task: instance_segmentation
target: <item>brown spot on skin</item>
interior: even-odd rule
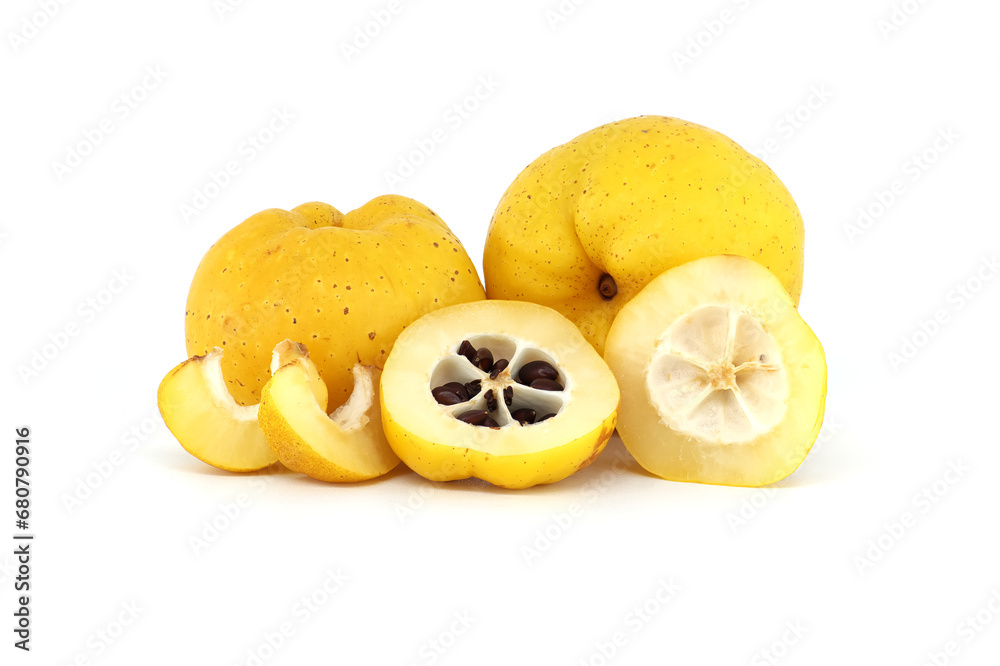
[[[374,340],[376,333],[373,331],[368,334],[369,340]]]
[[[343,311],[343,314],[346,315],[349,313],[349,308],[347,307],[345,307]]]

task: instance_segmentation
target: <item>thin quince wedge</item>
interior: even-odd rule
[[[325,401],[319,401],[310,390],[311,377],[318,373],[305,345],[286,340],[275,349],[271,366],[272,376],[262,390],[259,417],[260,426],[270,450],[288,468],[327,482],[355,482],[376,478],[392,470],[400,461],[389,446],[382,429],[379,398],[380,369],[359,363],[353,366],[354,388],[347,401],[328,415]]]
[[[194,356],[175,367],[162,381],[158,390],[158,406],[166,425],[188,452],[209,465],[232,472],[249,472],[262,469],[277,462],[278,458],[269,446],[258,424],[258,405],[243,406],[236,403],[228,389],[222,373],[223,348],[215,347],[207,354]],[[309,383],[316,401],[325,405],[327,401],[327,389],[315,371]]]

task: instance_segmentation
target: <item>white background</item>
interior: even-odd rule
[[[3,8],[0,259],[4,298],[2,539],[13,533],[13,430],[23,424],[33,428],[33,652],[13,649],[12,547],[0,550],[6,664],[255,663],[251,650],[269,664],[663,664],[925,664],[935,652],[937,663],[995,664],[1000,646],[1000,546],[997,514],[997,319],[1000,283],[987,262],[1000,250],[995,199],[998,172],[996,2],[908,2],[888,34],[893,1],[583,2],[508,2],[407,1],[370,43],[348,59],[343,49],[389,0],[353,3],[247,0],[220,14],[221,2],[67,2],[46,19],[34,0],[8,0]],[[672,115],[713,127],[765,157],[794,195],[807,223],[806,273],[801,312],[825,344],[830,370],[826,425],[817,448],[793,476],[767,490],[676,484],[640,473],[616,439],[595,465],[557,485],[510,493],[468,481],[437,487],[402,469],[375,483],[328,486],[290,473],[247,477],[216,472],[185,453],[158,420],[154,393],[162,375],[184,358],[183,313],[188,283],[202,255],[221,234],[256,211],[319,199],[347,211],[391,190],[432,206],[462,239],[478,266],[492,210],[514,176],[538,154],[606,121],[642,114]],[[438,126],[448,139],[400,184],[386,180]],[[241,171],[188,221],[181,212],[231,159]],[[244,143],[267,126],[276,108],[295,117],[250,161]],[[79,329],[34,376],[22,377],[33,356],[74,323]],[[68,173],[60,167],[106,120],[99,143]],[[128,284],[97,312],[86,301],[105,297],[117,271]],[[879,212],[860,234],[849,234],[861,207]],[[266,640],[287,621],[294,632],[274,651]],[[322,590],[330,571],[348,579],[332,594]],[[920,346],[902,364],[891,362],[907,340]],[[446,121],[463,102],[474,108],[461,123]],[[939,309],[945,323],[926,327]]]

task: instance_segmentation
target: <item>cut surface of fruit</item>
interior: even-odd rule
[[[378,477],[393,469],[399,461],[386,440],[381,425],[378,392],[380,373],[379,368],[357,364],[353,367],[354,387],[348,400],[327,416],[325,402],[319,402],[310,390],[311,377],[316,376],[316,368],[304,345],[285,340],[275,350],[272,362],[272,377],[263,389],[259,415],[260,424],[270,448],[286,467],[324,481],[339,482],[361,481]]]
[[[502,487],[517,488],[558,481],[589,464],[604,447],[614,428],[619,397],[617,385],[608,367],[571,322],[553,310],[527,302],[485,301],[445,308],[422,317],[403,332],[387,362],[381,381],[383,424],[391,446],[405,463],[424,477],[439,481],[476,477]]]
[[[174,368],[162,381],[158,390],[158,405],[165,423],[184,448],[193,455],[206,463],[225,470],[243,472],[261,469],[276,462],[277,458],[268,446],[257,424],[257,405],[243,406],[237,404],[227,390],[221,369],[222,349],[217,347],[206,355],[193,357]]]
[[[158,390],[158,406],[167,426],[187,451],[204,462],[221,469],[236,472],[256,471],[277,462],[278,458],[268,445],[258,423],[258,405],[240,406],[228,391],[222,370],[223,349],[216,347],[206,355],[193,357],[174,368],[162,381]],[[309,375],[309,387],[314,400],[326,406],[327,388],[316,372]],[[291,352],[279,345],[282,355]]]
[[[820,342],[801,318],[781,283],[765,268],[747,258],[725,255],[697,260],[669,270],[654,280],[620,311],[609,333],[605,356],[619,382],[623,398],[618,429],[627,448],[647,470],[666,479],[741,486],[760,486],[782,479],[798,467],[815,441],[823,420],[826,389],[826,361]]]

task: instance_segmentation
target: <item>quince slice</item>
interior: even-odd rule
[[[278,458],[269,446],[258,425],[258,405],[244,406],[237,404],[228,390],[222,372],[223,348],[216,347],[207,354],[193,356],[170,371],[160,384],[158,391],[158,405],[166,425],[188,452],[209,465],[228,471],[247,472],[259,470],[277,462]],[[327,396],[326,386],[315,373],[311,385],[316,400],[326,404]]]
[[[822,345],[796,310],[795,303],[772,272],[752,260],[730,254],[696,260],[672,269],[655,278],[618,313],[608,335],[605,356],[620,385],[623,397],[618,429],[625,446],[645,469],[665,479],[736,486],[764,486],[791,474],[806,457],[822,426],[826,392],[827,367]]]
[[[311,390],[312,378],[318,374],[305,346],[286,340],[275,349],[271,366],[272,376],[262,391],[258,419],[270,450],[286,467],[320,480],[332,482],[352,482],[376,478],[392,470],[399,462],[386,440],[382,430],[378,390],[381,371],[377,368],[359,363],[353,367],[354,388],[347,402],[327,416],[325,400],[320,401]]]

